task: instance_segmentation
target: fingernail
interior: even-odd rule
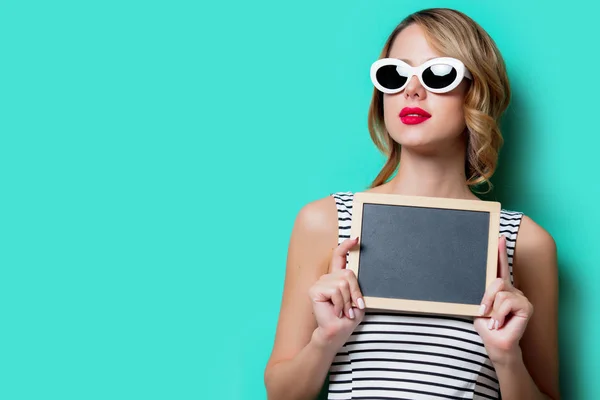
[[[358,298],[357,300],[358,306],[361,310],[364,309],[365,309],[365,304],[362,298]]]
[[[497,330],[499,326],[499,322],[496,320],[495,322],[494,329]]]
[[[348,312],[351,319],[354,319],[354,312],[352,308],[350,308]]]
[[[485,314],[486,306],[485,304],[481,304],[479,311],[479,315],[483,315]]]
[[[488,329],[491,330],[492,330],[494,323],[495,322],[494,319],[490,318],[488,325]]]
[[[343,311],[341,311],[339,315],[339,318],[342,318],[343,314]]]

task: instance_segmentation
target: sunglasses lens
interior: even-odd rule
[[[387,89],[393,90],[398,89],[404,85],[407,81],[407,77],[399,73],[396,65],[384,65],[377,70],[376,75],[377,80],[380,85]]]
[[[431,66],[424,70],[422,76],[424,83],[428,86],[433,89],[442,89],[451,85],[456,79],[458,74],[456,70],[453,66],[446,64],[436,64]]]

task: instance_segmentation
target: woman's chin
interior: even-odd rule
[[[429,138],[417,137],[410,138],[403,138],[400,140],[398,142],[404,150],[425,155],[431,155],[439,153],[445,147],[443,141]]]
[[[394,140],[407,150],[411,150],[417,152],[436,153],[452,147],[456,144],[457,138],[451,137],[440,137],[424,131],[419,132],[415,130],[411,132],[403,132],[394,138]]]
[[[417,149],[421,149],[430,148],[435,145],[438,141],[424,135],[419,135],[412,134],[408,135],[402,135],[397,141],[402,147],[406,148]]]

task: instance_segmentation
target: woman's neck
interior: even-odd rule
[[[397,174],[388,182],[380,187],[380,191],[388,193],[419,196],[438,197],[464,199],[479,199],[471,191],[466,183],[464,152],[449,152],[442,155],[420,154],[406,149],[402,149],[400,165]]]

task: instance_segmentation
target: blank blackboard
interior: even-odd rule
[[[353,204],[352,236],[360,236],[360,245],[350,252],[348,267],[354,269],[367,307],[372,308],[463,315],[476,315],[487,285],[496,277],[498,247],[500,203],[493,202],[368,193],[355,193]]]

